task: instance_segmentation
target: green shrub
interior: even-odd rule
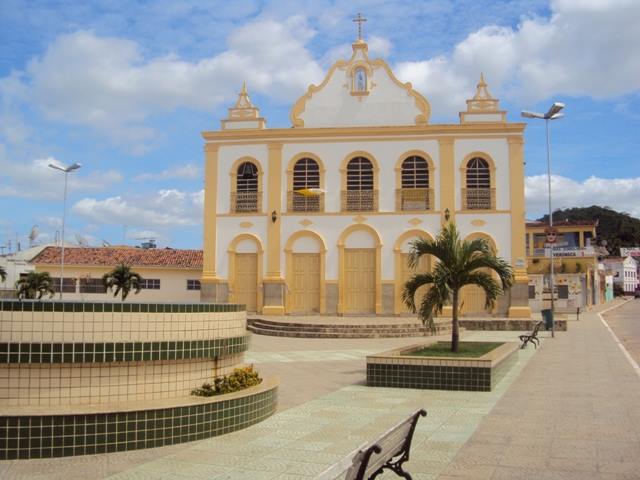
[[[258,385],[262,380],[259,376],[258,372],[254,370],[252,365],[246,367],[234,369],[231,374],[224,376],[215,378],[213,384],[205,383],[199,388],[192,390],[191,394],[198,396],[211,396],[235,392],[253,386]]]

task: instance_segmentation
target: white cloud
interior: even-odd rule
[[[525,18],[515,30],[509,27],[487,26],[469,35],[453,49],[451,54],[421,61],[400,62],[396,69],[400,78],[413,83],[415,87],[424,92],[432,103],[434,112],[441,114],[451,114],[462,109],[465,99],[472,96],[479,72],[483,71],[493,92],[521,102],[533,103],[547,98],[552,95],[586,96],[594,98],[614,97],[636,91],[640,88],[640,56],[632,54],[640,36],[640,2],[632,0],[592,0],[585,2],[564,0],[552,2],[550,18]]]
[[[96,223],[118,225],[126,225],[140,229],[166,229],[174,227],[200,225],[202,218],[202,192],[185,192],[174,189],[163,189],[149,195],[138,195],[125,198],[121,196],[110,197],[102,200],[91,198],[85,198],[75,203],[72,209],[74,213]]]
[[[144,173],[137,176],[133,179],[137,181],[160,180],[181,178],[184,179],[196,179],[201,178],[201,170],[199,166],[190,163],[188,164],[181,165],[164,170],[158,173]]]
[[[182,107],[204,110],[211,110],[220,103],[234,98],[243,80],[247,80],[250,91],[263,93],[273,98],[289,102],[310,83],[322,77],[322,70],[304,45],[316,34],[303,16],[293,16],[283,21],[264,19],[245,24],[232,32],[227,39],[228,48],[217,55],[193,62],[182,59],[173,54],[154,58],[145,58],[143,49],[136,41],[113,37],[101,37],[90,31],[80,31],[58,37],[46,50],[42,56],[31,61],[17,87],[26,88],[28,99],[51,119],[90,127],[108,135],[118,144],[139,149],[155,138],[155,132],[144,123],[149,116]]]
[[[606,179],[592,176],[581,182],[562,176],[552,175],[551,179],[552,199],[552,206],[553,210],[575,207],[585,207],[594,205],[607,206],[617,211],[628,213],[640,219],[640,177],[632,178]],[[548,212],[548,187],[546,175],[536,175],[525,178],[525,184],[528,218],[538,218]]]
[[[36,159],[26,163],[20,163],[16,161],[10,161],[7,157],[4,146],[0,143],[0,170],[2,174],[0,182],[0,197],[13,197],[37,199],[60,199],[63,194],[63,174],[49,167],[49,163],[60,164],[62,163],[52,157]],[[87,175],[80,170],[68,175],[68,191],[73,192],[98,192],[106,189],[122,180],[122,175],[115,170],[101,171],[92,171]]]

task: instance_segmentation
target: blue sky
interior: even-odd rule
[[[640,147],[640,3],[636,0],[374,1],[134,1],[50,2],[3,0],[0,4],[0,246],[19,239],[24,247],[32,225],[39,225],[40,241],[51,241],[61,226],[63,176],[47,167],[48,162],[83,163],[82,169],[70,176],[66,238],[73,243],[79,236],[98,246],[101,242],[138,244],[141,237],[155,237],[162,246],[201,248],[202,146],[199,131],[217,128],[245,78],[253,100],[271,127],[289,127],[288,110],[310,83],[319,83],[332,62],[348,56],[355,33],[352,17],[361,10],[368,19],[364,29],[371,55],[385,57],[401,80],[410,82],[429,99],[432,107],[431,123],[457,123],[457,113],[473,93],[480,71],[514,122],[522,109],[545,111],[554,100],[567,103],[566,117],[552,124],[553,190],[556,207],[607,205],[640,217],[640,168],[636,157]],[[543,122],[533,122],[526,130],[527,190],[528,218],[535,218],[546,210],[546,166]]]

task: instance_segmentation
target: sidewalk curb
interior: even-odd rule
[[[614,309],[626,304],[631,300],[627,301],[611,307],[601,312],[596,313],[605,327],[609,332],[613,338],[615,342],[622,352],[632,367],[639,378],[640,378],[640,367],[633,357],[629,353],[612,329],[610,327],[603,317],[602,314],[606,313]]]

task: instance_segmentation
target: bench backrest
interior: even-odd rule
[[[365,444],[338,463],[318,476],[315,480],[332,480],[340,478],[346,480],[360,480],[367,479],[389,460],[403,453],[408,453],[417,421],[420,416],[426,416],[426,411],[420,409],[404,420],[395,425],[373,442]]]
[[[534,327],[533,331],[531,336],[536,336],[540,329],[544,324],[544,322],[543,321],[539,321]]]
[[[420,408],[409,417],[394,426],[373,442],[364,444],[339,462],[335,464],[318,476],[315,480],[334,480],[338,479],[351,480],[363,480],[368,478],[390,459],[404,453],[408,459],[409,450],[417,421],[420,416],[426,416],[426,411]]]

